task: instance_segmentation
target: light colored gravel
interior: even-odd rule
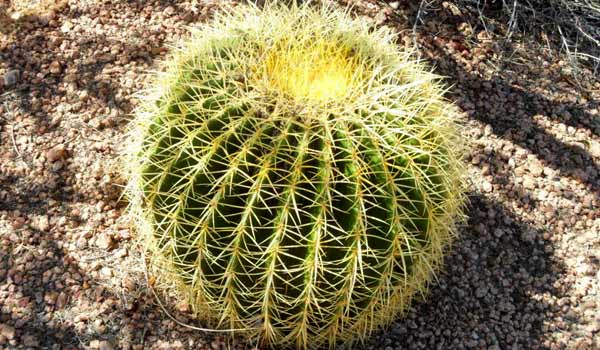
[[[182,1],[73,1],[13,20],[0,16],[0,233],[0,348],[99,349],[137,349],[148,348],[201,349],[252,348],[252,344],[187,329],[168,319],[146,290],[138,255],[120,197],[123,182],[118,172],[118,155],[130,111],[135,107],[134,92],[143,87],[145,76],[186,32],[186,26],[207,19],[216,7],[214,3]],[[591,349],[600,347],[600,81],[589,73],[579,88],[564,57],[557,52],[517,38],[510,44],[501,44],[501,35],[470,27],[448,7],[429,11],[415,38],[425,56],[453,86],[447,96],[460,107],[466,125],[471,199],[469,218],[430,294],[385,331],[374,332],[362,349],[508,348]],[[399,2],[390,7],[360,1],[354,11],[398,30],[400,42],[413,43],[411,22],[417,7]],[[188,321],[185,307],[171,306],[178,320]]]

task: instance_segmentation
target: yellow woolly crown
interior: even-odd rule
[[[360,69],[356,58],[350,55],[350,49],[328,41],[322,38],[310,38],[306,42],[295,40],[286,40],[276,45],[270,50],[264,63],[263,73],[268,89],[281,93],[287,94],[293,98],[326,101],[343,97],[350,92],[355,90],[358,85]]]

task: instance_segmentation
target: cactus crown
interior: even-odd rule
[[[305,39],[286,40],[275,45],[270,50],[264,63],[264,70],[258,75],[266,79],[265,88],[275,92],[286,94],[289,98],[325,101],[343,98],[351,91],[355,90],[359,84],[357,75],[359,66],[356,57],[352,57],[349,49],[331,42],[326,39],[315,37]]]
[[[246,329],[248,334],[269,345],[294,345],[305,348],[363,337],[372,330],[388,323],[408,306],[414,294],[424,292],[452,236],[457,218],[462,217],[463,191],[454,110],[444,99],[438,80],[424,65],[394,44],[390,32],[331,9],[302,6],[283,7],[272,5],[262,9],[244,7],[219,14],[213,22],[199,29],[174,56],[152,86],[132,128],[128,158],[130,207],[149,255],[155,277],[190,304],[194,314],[216,327]]]

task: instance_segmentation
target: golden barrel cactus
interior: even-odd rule
[[[444,98],[438,77],[394,43],[392,34],[332,8],[295,5],[288,7],[271,5],[263,9],[245,6],[221,13],[210,23],[198,29],[157,75],[133,124],[127,158],[130,208],[147,252],[151,274],[167,292],[175,294],[189,304],[194,315],[217,329],[238,329],[266,345],[307,348],[365,337],[371,331],[391,321],[406,308],[415,294],[424,292],[450,241],[464,203],[462,171],[454,109]]]

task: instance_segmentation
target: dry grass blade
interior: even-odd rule
[[[477,15],[487,31],[490,21],[502,21],[508,24],[506,35],[507,39],[511,38],[515,32],[537,36],[542,33],[557,34],[550,36],[560,38],[560,40],[552,43],[562,48],[569,57],[577,75],[577,66],[582,64],[592,67],[596,72],[600,64],[600,6],[598,2],[593,0],[552,0],[548,1],[534,0],[522,1],[518,0],[487,2],[476,0],[458,0],[453,2],[462,9]]]

